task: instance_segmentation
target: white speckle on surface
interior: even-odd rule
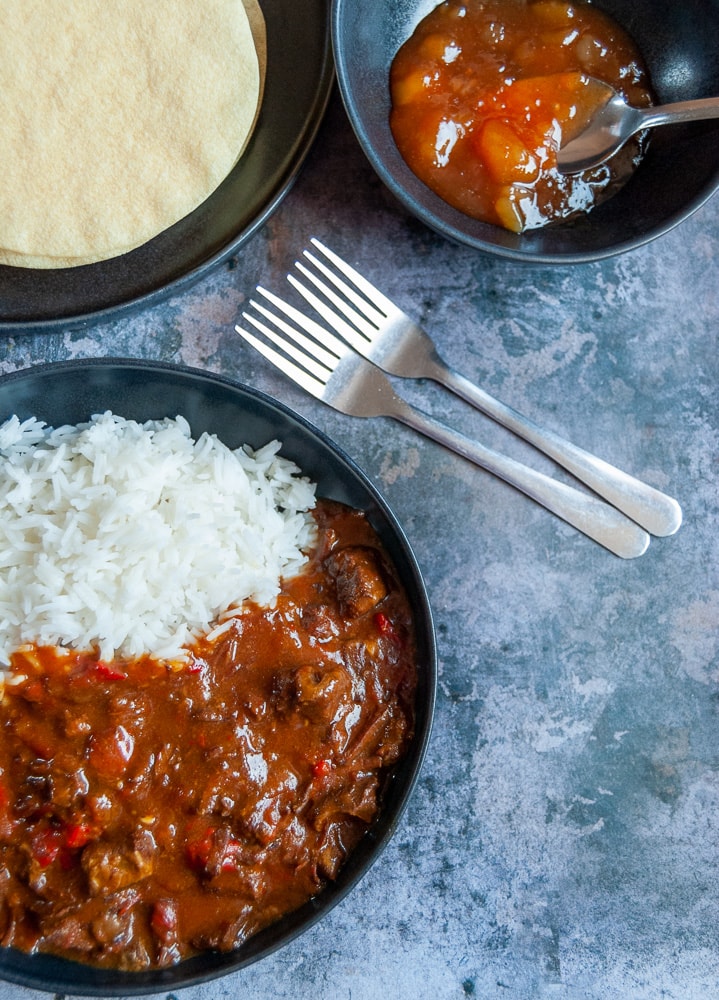
[[[417,448],[407,448],[402,454],[398,462],[392,452],[387,452],[382,461],[379,474],[385,487],[393,485],[401,478],[406,479],[413,478],[420,468],[420,454]]]
[[[677,608],[671,616],[672,622],[670,641],[680,654],[682,667],[688,676],[704,684],[716,685],[719,680],[719,590],[705,592],[701,600],[691,602],[688,606]]]

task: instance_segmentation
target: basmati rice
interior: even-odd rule
[[[247,600],[270,606],[276,597],[282,579],[300,572],[313,541],[315,488],[292,462],[280,456],[280,443],[274,440],[255,452],[246,446],[231,451],[214,435],[204,434],[195,441],[184,417],[139,423],[107,412],[93,416],[88,423],[52,429],[34,417],[21,422],[15,415],[0,426],[0,671],[14,650],[27,643],[96,650],[102,659],[150,654],[166,660],[184,660],[187,645],[211,627],[221,614]]]

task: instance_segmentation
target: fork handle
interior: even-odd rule
[[[593,497],[490,449],[454,430],[395,396],[395,405],[389,415],[444,446],[513,486],[621,558],[634,558],[645,553],[650,540],[649,536],[641,527],[614,508]]]
[[[682,511],[676,500],[573,444],[552,431],[541,427],[509,406],[496,399],[442,362],[438,360],[433,377],[466,401],[547,455],[653,535],[665,537],[676,532],[681,525]]]

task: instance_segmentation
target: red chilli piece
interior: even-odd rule
[[[385,636],[398,645],[402,645],[402,639],[393,621],[386,615],[382,612],[377,612],[374,616],[374,623],[379,633]]]
[[[95,670],[98,675],[104,679],[109,680],[126,680],[128,675],[113,664],[110,664],[99,659],[95,664]]]
[[[333,767],[332,762],[328,759],[321,759],[312,764],[312,773],[314,778],[323,778],[328,776],[331,772]]]

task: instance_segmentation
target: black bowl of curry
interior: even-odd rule
[[[402,207],[433,230],[455,242],[518,261],[571,264],[597,260],[641,246],[670,230],[702,206],[719,188],[719,124],[715,121],[655,129],[605,164],[574,176],[560,174],[555,161],[561,133],[571,138],[582,116],[589,116],[599,98],[591,81],[595,77],[615,87],[635,106],[711,97],[719,93],[719,50],[714,41],[719,15],[718,0],[489,0],[368,0],[360,6],[348,0],[333,0],[332,36],[339,87],[354,131],[373,168]]]
[[[53,427],[81,424],[106,411],[140,423],[185,417],[194,438],[214,434],[230,449],[281,441],[281,453],[317,486],[311,541],[303,569],[284,580],[269,607],[248,600],[220,625],[195,638],[183,663],[148,655],[105,657],[91,650],[26,643],[11,655],[0,709],[0,936],[0,978],[36,989],[90,995],[130,995],[180,988],[241,969],[277,949],[312,925],[353,888],[392,836],[418,775],[429,738],[435,697],[436,655],[431,614],[421,576],[405,536],[385,501],[356,465],[316,429],[277,401],[225,378],[192,369],[125,359],[95,359],[38,366],[0,378],[0,422],[35,417]]]

